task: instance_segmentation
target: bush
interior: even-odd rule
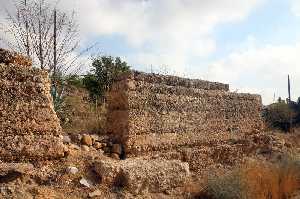
[[[234,171],[224,176],[219,177],[215,177],[209,180],[205,189],[199,193],[197,198],[206,199],[270,199],[286,199],[291,197],[300,187],[300,161],[299,157],[286,155],[281,161],[274,163],[251,162],[240,168],[235,169]]]
[[[70,86],[74,86],[78,88],[80,88],[84,87],[83,82],[83,78],[78,75],[70,75],[66,76],[65,80],[68,85]]]
[[[296,113],[291,107],[291,106],[283,101],[279,101],[281,102],[274,103],[268,106],[266,112],[266,116],[265,114],[266,119],[270,126],[275,127],[281,128],[283,130],[288,131],[290,128],[290,122],[292,119],[292,123],[296,115]]]
[[[95,101],[99,99],[103,99],[104,97],[105,92],[110,88],[112,84],[119,75],[125,72],[129,71],[130,67],[128,66],[126,62],[122,61],[119,57],[114,58],[110,56],[101,56],[103,57],[98,57],[93,60],[91,73],[90,73],[84,77],[83,82],[84,85],[89,91],[91,99]]]
[[[234,171],[222,177],[211,177],[209,178],[207,187],[205,193],[206,191],[206,197],[201,196],[203,197],[201,198],[222,199],[246,199],[250,198],[247,195],[246,188],[246,184],[243,180],[241,173],[238,171]]]

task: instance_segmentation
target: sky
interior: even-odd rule
[[[83,49],[93,43],[97,43],[97,52],[106,55],[119,56],[135,69],[147,72],[157,72],[226,83],[230,84],[230,91],[260,94],[264,104],[269,104],[279,97],[287,98],[287,75],[291,75],[292,95],[294,101],[300,96],[300,87],[296,85],[300,80],[300,65],[298,57],[300,57],[300,0],[87,0],[60,0],[59,7],[63,10],[75,9],[80,27],[81,45]],[[0,0],[0,8],[8,7],[12,0]],[[4,17],[4,10],[0,9],[0,22]]]

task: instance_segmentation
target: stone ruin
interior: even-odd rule
[[[261,97],[257,95],[233,93],[229,91],[229,85],[220,83],[143,73],[132,71],[119,77],[107,95],[108,101],[107,132],[114,146],[122,146],[118,155],[125,160],[116,160],[104,156],[94,162],[94,169],[101,177],[102,183],[109,186],[117,186],[121,184],[131,193],[138,194],[145,190],[153,192],[163,192],[183,185],[191,176],[190,171],[197,172],[202,171],[210,165],[222,162],[228,162],[253,148],[251,144],[247,143],[247,139],[235,141],[234,147],[227,144],[234,136],[251,134],[260,131],[263,127],[261,115],[262,104]],[[27,172],[28,166],[19,163],[49,160],[54,160],[64,156],[64,148],[60,136],[62,132],[59,121],[53,108],[50,92],[50,82],[47,71],[33,68],[30,60],[16,53],[13,53],[0,49],[0,163],[4,161],[4,166],[0,166],[0,176],[12,168],[20,173]]]
[[[63,145],[59,136],[62,131],[59,121],[53,108],[52,99],[50,93],[50,82],[47,71],[33,68],[30,60],[16,53],[9,52],[0,48],[0,142],[0,162],[22,162],[55,159],[64,155]]]
[[[249,134],[260,131],[263,127],[261,115],[262,104],[260,95],[244,94],[229,91],[229,85],[220,83],[189,79],[171,76],[166,76],[132,71],[119,77],[112,87],[108,95],[108,108],[107,131],[114,142],[122,145],[123,149],[123,158],[134,157],[147,157],[182,160],[189,163],[190,168],[195,171],[203,169],[212,160],[213,156],[220,156],[219,151],[226,157],[226,149],[221,149],[218,144],[224,140],[228,140],[238,134],[242,135]]]

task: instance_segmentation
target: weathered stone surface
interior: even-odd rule
[[[11,171],[21,173],[26,173],[28,174],[33,171],[34,167],[32,164],[26,163],[0,163],[0,174],[1,176],[6,174],[10,172]]]
[[[86,145],[82,145],[82,147],[81,147],[83,151],[87,151],[86,152],[90,151],[90,147]]]
[[[90,199],[91,198],[98,197],[102,196],[102,192],[100,190],[96,190],[94,191],[90,193],[89,194]]]
[[[102,144],[98,142],[95,142],[93,146],[94,146],[95,149],[101,149],[102,148]]]
[[[64,136],[63,137],[63,143],[67,144],[71,143],[71,139],[70,136],[66,135]]]
[[[32,64],[32,61],[30,59],[19,54],[14,52],[10,52],[6,50],[0,48],[0,63],[3,63],[7,65],[10,64],[18,65],[19,66],[31,68]]]
[[[178,187],[183,186],[189,177],[190,175],[188,163],[184,163],[175,159],[170,161],[162,159],[155,159],[151,160],[136,158],[132,158],[122,161],[117,161],[110,159],[102,160],[95,163],[95,170],[101,177],[103,183],[110,185],[120,186],[124,186],[127,190],[134,194],[138,194],[146,190],[153,192],[161,192]]]
[[[0,63],[0,150],[0,160],[5,161],[20,161],[54,159],[64,156],[64,150],[62,141],[59,137],[62,130],[60,126],[59,121],[53,108],[52,98],[50,94],[50,81],[46,71],[29,67],[29,63],[26,62],[27,59],[6,51],[0,49],[0,61],[5,63]]]
[[[117,184],[117,177],[120,172],[121,167],[121,163],[123,162],[111,159],[106,158],[95,163],[95,170],[101,178],[103,184],[105,184],[109,186],[113,186]]]
[[[135,71],[131,71],[129,72],[124,74],[120,76],[119,76],[117,80],[122,81],[133,80],[135,81],[129,81],[128,84],[121,84],[121,87],[126,89],[127,88],[134,89],[137,87],[135,86],[143,85],[143,83],[158,84],[162,84],[170,86],[178,86],[208,90],[221,90],[228,91],[229,89],[229,85],[216,82],[211,82],[203,80],[183,78],[175,76],[166,75],[150,74],[151,75],[141,72]]]
[[[7,183],[16,179],[20,177],[25,174],[30,175],[33,171],[34,167],[32,164],[22,163],[0,163],[0,184],[3,183]]]
[[[67,169],[67,172],[71,174],[75,174],[80,170],[78,168],[73,166],[69,166]]]
[[[190,148],[208,145],[216,141],[229,139],[228,137],[233,134],[239,134],[241,135],[256,132],[262,129],[263,125],[261,115],[262,104],[260,95],[234,93],[228,92],[228,85],[218,83],[199,80],[193,80],[175,77],[141,73],[137,72],[131,72],[120,77],[116,83],[112,87],[108,94],[108,106],[107,129],[108,133],[115,143],[119,143],[123,145],[127,157],[145,156],[146,155],[164,152],[178,151],[182,148]]]

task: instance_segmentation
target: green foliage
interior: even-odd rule
[[[65,96],[64,95],[66,80],[66,79],[62,74],[58,73],[54,76],[53,73],[50,78],[51,78],[51,94],[52,96],[54,109],[60,119],[61,119],[64,113],[63,109],[64,105]]]
[[[84,86],[89,92],[90,98],[95,101],[100,96],[102,96],[103,92],[103,91],[100,84],[97,80],[96,76],[93,74],[87,74],[89,75],[85,75],[82,81]]]
[[[126,62],[122,61],[119,57],[114,58],[110,56],[102,56],[93,59],[91,73],[90,73],[83,78],[83,85],[89,90],[90,96],[92,100],[103,99],[104,97],[105,92],[110,88],[112,84],[119,75],[125,72],[129,71],[130,67],[128,66]]]
[[[78,88],[80,88],[84,87],[83,82],[83,78],[78,75],[68,75],[70,76],[66,76],[65,79],[66,83],[69,85],[74,86]]]

